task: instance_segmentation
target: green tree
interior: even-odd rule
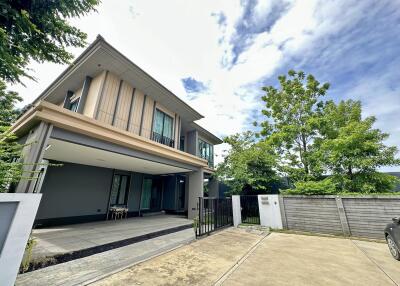
[[[265,108],[261,111],[266,118],[260,125],[262,129],[260,134],[265,137],[267,142],[274,147],[280,161],[278,165],[281,173],[289,176],[293,182],[314,179],[320,177],[322,171],[319,166],[318,162],[311,162],[315,158],[314,154],[313,141],[318,135],[318,122],[319,112],[324,103],[319,99],[325,95],[329,87],[328,83],[320,84],[313,75],[307,75],[303,71],[296,72],[290,69],[288,76],[282,75],[278,77],[280,85],[279,89],[272,86],[267,86],[262,89],[267,93],[261,98],[265,103]]]
[[[66,51],[66,47],[84,47],[87,35],[77,28],[70,25],[68,21],[70,18],[83,16],[91,11],[95,11],[95,6],[101,1],[97,0],[59,0],[55,1],[49,0],[2,0],[0,4],[0,78],[7,82],[21,82],[21,76],[26,76],[30,77],[26,68],[30,60],[34,60],[38,62],[50,61],[56,63],[68,63],[72,58],[72,54]]]
[[[0,192],[5,192],[10,184],[18,181],[22,174],[21,169],[22,165],[15,160],[20,156],[23,145],[17,143],[15,136],[9,132],[10,124],[15,120],[19,113],[14,107],[16,103],[22,100],[15,92],[7,91],[5,84],[0,81]]]
[[[240,134],[235,134],[224,138],[224,142],[230,145],[230,149],[228,150],[228,154],[224,157],[224,161],[218,165],[216,173],[217,177],[230,187],[233,194],[240,194],[246,186],[251,186],[253,191],[265,193],[271,193],[280,181],[274,169],[275,163],[275,157],[273,153],[264,142],[257,142],[253,132],[248,131]]]
[[[86,34],[68,23],[70,18],[83,16],[91,11],[95,11],[95,6],[101,1],[97,0],[61,0],[57,1],[47,0],[6,0],[0,2],[0,124],[0,192],[7,191],[9,184],[20,181],[22,174],[23,161],[17,159],[21,157],[23,145],[17,143],[17,138],[9,131],[9,127],[15,120],[20,112],[15,109],[15,104],[21,100],[17,93],[6,90],[5,82],[14,83],[21,83],[21,77],[34,78],[28,74],[27,66],[32,59],[38,62],[50,61],[56,63],[68,63],[72,58],[72,54],[67,51],[67,47],[83,47],[86,43]]]
[[[322,112],[320,128],[321,138],[316,140],[315,145],[324,168],[330,174],[340,191],[371,193],[387,192],[392,190],[396,182],[396,177],[387,174],[379,173],[377,169],[384,166],[394,166],[400,164],[400,160],[395,158],[397,151],[396,146],[388,147],[383,142],[390,135],[372,127],[376,120],[376,118],[372,116],[362,119],[362,109],[360,101],[347,100],[336,104],[331,101],[327,102],[324,107]]]

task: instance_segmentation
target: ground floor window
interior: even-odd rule
[[[127,205],[127,202],[129,190],[129,186],[130,176],[126,175],[115,174],[113,178],[112,189],[111,188],[110,201],[110,206],[119,205]]]

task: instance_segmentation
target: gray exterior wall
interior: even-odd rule
[[[114,174],[125,174],[131,176],[129,196],[128,197],[128,206],[129,212],[138,212],[140,207],[140,201],[144,174],[77,164],[61,162],[62,166],[49,166],[42,187],[41,192],[43,195],[36,219],[39,224],[49,224],[44,220],[76,217],[83,217],[78,220],[72,220],[75,222],[85,221],[85,216],[97,216],[93,219],[100,219],[104,218],[107,212],[112,179]],[[176,175],[164,177],[163,209],[168,210],[176,210]],[[69,223],[70,220],[60,220],[60,224]],[[51,222],[50,224],[59,224]]]
[[[198,133],[195,129],[194,131],[188,132],[186,138],[187,141],[186,146],[187,150],[185,151],[193,155],[198,156]]]
[[[83,165],[66,163],[61,166],[49,166],[42,187],[41,192],[43,195],[39,208],[36,219],[43,219],[65,217],[94,215],[105,214],[107,210],[110,188],[113,174],[113,170],[109,169]]]
[[[392,196],[364,196],[360,197],[340,196],[280,196],[280,202],[283,225],[285,229],[303,231],[360,237],[364,237],[378,239],[384,239],[384,235],[383,231],[386,225],[391,222],[391,218],[400,216],[400,197]]]

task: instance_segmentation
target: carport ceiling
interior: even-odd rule
[[[43,157],[46,159],[79,164],[108,168],[123,170],[156,175],[186,172],[192,171],[191,170],[142,159],[94,148],[55,139],[49,139],[48,147]]]

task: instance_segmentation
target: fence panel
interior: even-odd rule
[[[342,199],[351,235],[361,237],[367,237],[371,238],[384,239],[383,231],[387,223],[390,223],[392,218],[400,216],[400,198],[396,199],[390,198],[375,198],[371,197],[347,198],[342,198]]]
[[[198,208],[199,211],[196,226],[196,237],[207,235],[219,229],[233,225],[232,202],[231,198],[215,198],[199,197]]]
[[[386,225],[391,222],[392,217],[400,217],[400,197],[394,196],[282,196],[280,200],[282,213],[283,225],[290,230],[296,230],[330,234],[347,235],[370,238],[384,239],[383,231]],[[341,218],[339,214],[340,210],[343,213]]]
[[[286,222],[287,228],[291,230],[307,231],[330,234],[341,234],[343,233],[335,198],[331,197],[325,198],[320,196],[316,197],[308,197],[284,196],[283,199]]]

